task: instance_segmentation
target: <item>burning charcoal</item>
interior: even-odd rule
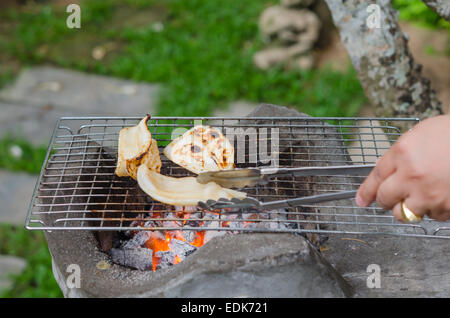
[[[289,228],[288,224],[288,220],[287,215],[288,211],[284,209],[280,209],[276,210],[270,211],[269,216],[270,219],[274,219],[281,222],[276,222],[278,228],[281,229],[285,229]]]
[[[158,221],[150,220],[148,222],[147,220],[144,224],[144,227],[149,228],[162,226],[158,223],[156,222]]]
[[[189,214],[189,218],[187,219],[186,220],[186,225],[189,226],[194,227],[198,227],[202,226],[203,223],[202,218],[207,216],[205,215],[208,215],[202,212],[196,212],[194,213]]]
[[[237,219],[236,220],[228,222],[228,227],[230,230],[231,231],[238,230],[244,227],[244,222],[241,221],[243,220]]]
[[[170,243],[169,244],[170,249],[177,255],[179,256],[181,260],[185,260],[183,259],[188,256],[197,250],[197,247],[194,246],[186,242],[176,239],[172,239]]]
[[[260,213],[247,217],[250,219],[272,220],[274,221],[252,222],[248,223],[248,226],[254,228],[260,228],[278,230],[286,229],[285,223],[286,221],[286,210],[281,209],[279,210],[273,210],[269,212],[265,213]]]
[[[171,231],[165,231],[166,233],[170,238],[171,239],[176,239],[188,242],[190,242],[192,241],[194,237],[191,233],[192,233],[191,231],[173,230],[169,230]]]
[[[213,212],[203,212],[203,219],[204,219],[203,223],[203,227],[217,227],[217,225],[213,226],[211,224],[216,222],[218,222],[214,220],[218,220],[220,217],[221,216],[217,213]]]
[[[150,231],[140,231],[129,240],[124,244],[122,248],[128,249],[129,248],[138,248],[144,245],[149,239],[151,234]]]
[[[164,268],[177,264],[182,261],[188,256],[197,250],[198,248],[186,242],[176,239],[172,239],[169,245],[170,250],[166,251],[159,251],[154,254],[158,258],[159,262],[157,269]]]
[[[182,236],[186,242],[193,242],[195,238],[195,232],[193,231],[178,231],[181,232]]]
[[[144,216],[143,215],[142,213],[139,213],[136,218],[136,219],[131,222],[129,226],[132,227],[137,227],[142,225]]]
[[[174,252],[169,250],[170,251],[159,251],[155,253],[155,257],[158,259],[159,263],[156,267],[156,269],[161,269],[166,268],[175,264],[178,263],[176,259],[177,256]]]
[[[197,208],[196,206],[174,206],[175,213],[176,212],[181,213],[179,212],[186,213],[192,213],[196,212]]]
[[[179,226],[189,226],[196,227],[201,225],[201,221],[199,220],[194,220],[196,219],[200,219],[202,216],[201,212],[198,212],[196,206],[174,206],[175,213],[174,217],[179,218],[186,220],[187,221],[183,221],[179,222]]]
[[[162,221],[162,227],[167,228],[173,228],[182,227],[182,224],[179,223],[181,222],[169,220],[167,221]],[[171,218],[173,217],[168,217]]]
[[[276,221],[272,221],[274,222],[260,222],[257,226],[258,228],[262,228],[274,230],[281,230],[285,229],[285,225],[283,223]]]
[[[130,267],[135,269],[142,270],[151,270],[153,265],[152,260],[152,250],[145,248],[112,248],[111,251],[111,257],[113,262],[117,264]]]
[[[171,220],[164,221],[163,223],[163,227],[180,227],[180,228],[186,225],[187,224],[187,220],[190,216],[190,214],[186,213],[178,213],[175,212],[171,213],[167,213],[166,218]]]

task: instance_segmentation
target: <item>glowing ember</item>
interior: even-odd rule
[[[171,264],[178,264],[186,257],[185,253],[190,253],[197,248],[205,245],[205,231],[193,232],[177,230],[171,230],[169,231],[147,231],[143,236],[144,231],[134,231],[129,233],[132,238],[136,238],[136,242],[142,242],[142,238],[136,236],[142,236],[146,238],[142,246],[152,250],[153,270],[156,270],[160,265],[164,267],[163,260]],[[132,224],[133,226],[142,227],[157,227],[159,226],[175,228],[184,226],[191,218],[191,214],[196,212],[196,207],[180,207],[176,206],[173,215],[173,221],[167,218],[158,225],[158,221],[149,222],[139,221]],[[150,217],[154,219],[162,218],[161,212],[155,210],[150,212]],[[184,247],[180,247],[181,245],[177,242],[185,242]],[[175,248],[172,243],[176,243]],[[200,222],[201,226],[204,222]],[[164,252],[171,252],[169,253],[162,253]]]
[[[134,231],[128,231],[130,238],[123,246],[125,248],[147,248],[151,250],[152,258],[152,269],[155,270],[177,264],[181,262],[188,256],[216,236],[227,235],[236,233],[236,230],[250,228],[282,228],[286,226],[282,221],[286,221],[286,210],[265,212],[249,213],[226,213],[232,211],[228,210],[221,214],[216,211],[197,211],[196,207],[188,207],[174,206],[172,212],[162,212],[159,206],[153,206],[147,217],[141,216],[130,225],[145,228],[153,228],[158,227],[169,228],[172,230]],[[184,226],[205,228],[210,230],[193,231],[183,230]],[[227,230],[214,230],[219,228],[224,228]]]

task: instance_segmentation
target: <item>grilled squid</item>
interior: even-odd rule
[[[181,206],[196,206],[199,201],[216,200],[223,198],[230,199],[234,198],[243,199],[246,197],[246,193],[234,190],[223,188],[214,182],[210,182],[206,184],[201,184],[197,182],[195,177],[188,177],[176,178],[163,175],[151,170],[145,164],[138,167],[137,180],[139,185],[142,190],[154,199],[160,202],[172,205]]]
[[[246,193],[224,188],[213,182],[201,184],[193,177],[175,178],[159,174],[162,165],[157,144],[152,137],[147,124],[150,116],[148,115],[135,126],[124,128],[119,132],[118,159],[115,173],[119,176],[129,176],[137,180],[140,188],[155,200],[167,204],[179,206],[196,206],[199,201],[216,200],[223,198],[231,199],[236,198],[242,199],[246,197]],[[205,171],[213,171],[233,168],[234,150],[229,141],[216,128],[197,126],[173,141],[164,151],[168,158],[189,170],[198,173]]]
[[[209,171],[214,171],[234,169],[234,149],[229,140],[216,128],[208,126],[203,126],[199,125],[192,128],[174,140],[164,149],[164,153],[168,159],[188,170],[197,174]]]
[[[119,134],[118,151],[118,159],[115,174],[121,177],[129,176],[136,180],[137,177],[137,170],[140,165],[145,165],[150,169],[159,172],[162,165],[156,140],[153,139],[147,125],[150,115],[148,115],[140,121],[138,125],[121,129]]]

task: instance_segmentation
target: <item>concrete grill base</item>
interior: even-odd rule
[[[53,271],[65,297],[347,297],[352,295],[352,288],[315,249],[307,240],[299,236],[288,234],[241,234],[212,240],[180,264],[172,267],[155,271],[139,271],[113,264],[108,269],[99,269],[97,265],[102,261],[107,261],[108,257],[98,249],[94,235],[88,232],[54,232],[46,235],[53,255]],[[71,263],[80,265],[81,273],[81,288],[68,288],[66,282],[70,274],[65,271]],[[69,249],[66,244],[67,239],[73,242]]]

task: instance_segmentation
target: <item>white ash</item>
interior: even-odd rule
[[[142,222],[143,218],[144,220],[144,215],[141,213],[139,213],[136,217],[136,219],[131,222],[129,226],[131,227],[135,227],[139,226]]]
[[[169,244],[170,250],[166,251],[159,251],[155,253],[155,256],[159,258],[160,262],[157,267],[159,269],[174,265],[175,263],[176,257],[178,257],[179,261],[183,261],[186,257],[190,255],[198,249],[194,246],[186,242],[176,239],[172,239]]]
[[[112,260],[114,263],[129,267],[140,270],[151,270],[153,265],[152,261],[152,257],[153,251],[147,248],[142,248],[112,248],[110,251]]]
[[[242,213],[238,215],[237,219],[233,221],[228,222],[228,226],[230,230],[253,229],[266,229],[283,230],[289,228],[286,223],[289,222],[286,215],[287,211],[284,209],[279,209],[266,212],[256,212],[258,211]]]
[[[197,211],[197,207],[195,206],[174,206],[175,213],[176,212],[193,213]]]
[[[184,238],[185,238],[186,242],[192,243],[194,241],[196,233],[193,231],[181,231]]]
[[[163,240],[170,236],[169,251],[158,251],[153,254],[159,259],[159,263],[156,269],[165,268],[183,260],[199,248],[193,245],[194,241],[198,239],[199,231],[204,231],[203,244],[205,244],[215,237],[236,234],[243,230],[250,229],[260,229],[283,230],[290,228],[287,217],[287,211],[283,209],[262,212],[253,210],[239,211],[234,211],[229,208],[225,209],[220,213],[217,211],[198,211],[196,207],[188,207],[174,206],[172,212],[165,212],[161,220],[153,220],[144,222],[146,216],[142,216],[141,219],[134,223],[136,227],[143,226],[150,228],[157,227],[171,228],[179,230],[156,231],[138,231],[135,235],[132,230],[129,233],[131,238],[120,248],[127,251],[120,254],[116,250],[116,254],[121,256],[132,255],[134,264],[128,266],[135,268],[145,266],[135,262],[141,255],[135,256],[127,249],[136,249],[141,250],[151,238]],[[190,230],[183,230],[183,227],[198,228],[198,231]],[[126,263],[121,260],[121,264]],[[149,216],[153,216],[150,212]],[[151,262],[151,252],[150,257]]]
[[[165,220],[160,222],[162,227],[167,228],[179,228],[183,226],[182,222],[173,220]],[[170,215],[166,217],[169,219],[173,218],[174,217]]]
[[[174,262],[176,255],[173,251],[159,251],[155,253],[155,256],[159,258],[159,263],[156,267],[157,270],[169,267],[170,266],[174,265]]]
[[[170,249],[182,260],[197,250],[197,247],[194,246],[187,242],[182,241],[177,239],[172,239],[170,243],[169,244]]]
[[[139,231],[138,233],[133,236],[127,241],[125,243],[122,247],[123,248],[139,248],[143,246],[149,239],[151,234],[150,231]]]

